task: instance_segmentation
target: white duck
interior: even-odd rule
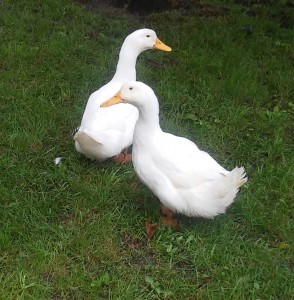
[[[139,110],[139,117],[134,130],[132,157],[133,164],[136,172],[141,181],[157,196],[162,204],[173,212],[183,214],[189,216],[198,216],[206,218],[212,218],[219,214],[224,213],[226,209],[233,201],[241,185],[247,181],[245,171],[243,167],[237,167],[231,171],[228,171],[221,166],[207,153],[199,149],[194,143],[187,139],[163,132],[160,127],[159,120],[159,106],[157,98],[152,89],[143,83],[134,81],[122,85],[122,89],[113,97],[100,106],[105,107],[118,103],[128,103],[133,105]],[[168,214],[166,209],[164,213],[170,218],[172,214]]]
[[[128,161],[130,157],[126,158],[125,155],[119,155],[123,149],[129,147],[132,143],[134,127],[138,117],[138,111],[133,105],[125,105],[104,109],[100,109],[100,104],[116,94],[119,90],[124,82],[132,80],[136,80],[136,61],[139,54],[148,49],[157,49],[165,51],[171,51],[171,48],[166,45],[158,39],[156,34],[153,30],[147,29],[140,29],[127,36],[121,48],[115,75],[110,82],[103,86],[98,90],[90,95],[78,132],[74,136],[76,150],[91,159],[103,160],[117,155],[117,161],[122,162]]]

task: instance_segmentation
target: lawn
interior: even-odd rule
[[[0,299],[206,299],[293,299],[294,292],[293,261],[293,180],[294,46],[292,1],[279,1],[269,6],[256,1],[247,1],[247,5],[236,4],[232,1],[201,1],[203,5],[194,10],[162,12],[143,17],[136,17],[114,9],[99,12],[71,0],[2,0],[0,4],[1,135],[0,224]],[[211,220],[182,217],[179,230],[159,226],[152,240],[147,240],[144,228],[145,221],[157,222],[160,216],[159,203],[153,194],[139,182],[131,165],[115,165],[112,161],[101,163],[88,160],[75,152],[72,133],[79,125],[87,99],[91,93],[110,80],[114,72],[120,47],[124,38],[130,31],[144,27],[154,28],[160,39],[173,48],[171,53],[147,51],[138,58],[137,77],[155,90],[161,105],[161,125],[164,130],[191,139],[228,169],[243,165],[247,172],[249,179],[226,214]],[[62,157],[61,164],[54,165],[55,157]]]

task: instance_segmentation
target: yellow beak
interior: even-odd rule
[[[120,92],[117,93],[111,98],[101,104],[100,107],[108,107],[119,103],[123,103],[124,102],[121,98]]]
[[[157,38],[156,42],[153,47],[155,49],[161,50],[164,51],[170,52],[172,49]]]

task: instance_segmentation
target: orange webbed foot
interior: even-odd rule
[[[130,162],[132,158],[132,155],[130,154],[120,153],[122,154],[119,154],[113,157],[113,160],[118,164],[122,164]]]
[[[113,160],[118,164],[124,164],[130,162],[132,159],[132,154],[130,153],[128,153],[128,148],[127,148],[122,152],[124,153],[121,153],[113,157]]]
[[[178,220],[174,219],[173,217],[175,214],[169,209],[163,205],[161,203],[161,209],[163,216],[161,218],[161,223],[165,226],[169,226],[175,229],[176,228],[178,227]]]

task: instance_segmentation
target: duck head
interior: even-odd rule
[[[152,89],[144,83],[136,81],[131,81],[124,84],[123,85],[120,91],[113,96],[113,97],[106,101],[101,104],[100,107],[106,107],[114,105],[120,103],[128,103],[133,105],[138,108],[144,106],[148,103],[153,102],[157,104],[157,98]]]
[[[131,43],[137,47],[142,52],[148,49],[156,49],[168,52],[172,50],[172,49],[161,41],[157,36],[154,30],[148,29],[144,28],[146,29],[141,29],[137,30],[128,36],[125,41]]]

